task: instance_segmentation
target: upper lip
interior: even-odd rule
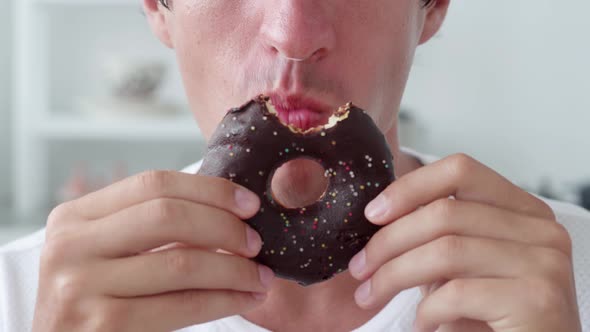
[[[277,110],[282,111],[300,110],[303,109],[319,113],[327,113],[331,114],[335,111],[331,106],[315,98],[309,97],[303,95],[279,93],[275,92],[270,92],[272,93],[265,94],[269,97],[272,104]]]

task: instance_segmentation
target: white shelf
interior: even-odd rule
[[[34,129],[36,134],[47,139],[79,139],[102,140],[127,140],[150,141],[191,141],[204,142],[196,122],[192,117],[179,117],[167,118],[163,117],[143,118],[126,117],[121,119],[111,118],[92,118],[81,116],[64,116],[54,116],[44,121],[39,121]]]
[[[91,116],[83,113],[64,113],[64,108],[79,110],[76,104],[76,96],[88,96],[89,92],[103,93],[97,87],[102,78],[101,62],[110,56],[117,55],[139,58],[147,53],[160,60],[171,55],[162,47],[155,51],[157,39],[150,34],[143,17],[139,14],[142,8],[142,0],[19,0],[13,2],[14,29],[13,34],[14,81],[13,134],[13,198],[16,216],[22,216],[46,208],[50,202],[50,166],[55,156],[50,154],[51,143],[68,140],[94,144],[103,142],[107,145],[113,142],[152,143],[188,143],[202,146],[204,142],[195,120],[187,112],[170,115],[136,118],[129,114],[120,119],[117,115],[110,118],[104,114]],[[69,56],[82,58],[86,61],[70,61]],[[80,84],[87,84],[90,91],[78,88]],[[64,50],[61,55],[54,50]],[[64,53],[69,58],[62,61]],[[87,70],[92,66],[95,70]]]

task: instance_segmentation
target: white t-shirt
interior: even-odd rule
[[[31,330],[38,282],[38,272],[40,256],[45,237],[43,229],[36,233],[0,248],[0,332],[18,332]],[[580,207],[565,203],[549,200],[545,200],[555,212],[558,221],[566,227],[570,234],[573,242],[575,275],[578,301],[584,331],[590,332],[590,240],[590,212]],[[422,298],[418,287],[403,292],[391,300],[387,306],[367,323],[355,330],[357,332],[375,332],[379,331],[402,332],[411,331],[417,305]],[[215,321],[182,329],[183,332],[219,332],[223,331],[258,332],[269,331],[248,321],[240,316],[232,316]],[[403,150],[417,157],[425,164],[431,163],[439,158],[422,155],[408,149]],[[188,173],[195,173],[199,166],[198,163],[183,170]]]

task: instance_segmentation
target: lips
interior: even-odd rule
[[[277,112],[277,114],[281,122],[286,125],[290,125],[305,131],[309,129],[327,124],[330,117],[333,113],[333,110],[328,106],[314,99],[297,96],[283,96],[275,94],[269,94],[270,100]]]

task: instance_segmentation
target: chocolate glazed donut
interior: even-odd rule
[[[246,222],[261,234],[263,246],[255,260],[273,269],[277,276],[295,281],[304,286],[323,281],[346,269],[351,258],[363,248],[379,227],[368,222],[364,215],[364,207],[395,179],[392,155],[384,136],[366,113],[350,103],[338,110],[326,125],[305,130],[281,123],[268,97],[260,96],[238,108],[231,109],[224,118],[210,140],[207,152],[199,174],[226,178],[247,188],[260,196],[261,208],[257,214]],[[307,158],[316,161],[324,167],[329,183],[326,191],[316,203],[302,208],[292,209],[284,207],[274,199],[270,187],[274,171],[289,160]]]

